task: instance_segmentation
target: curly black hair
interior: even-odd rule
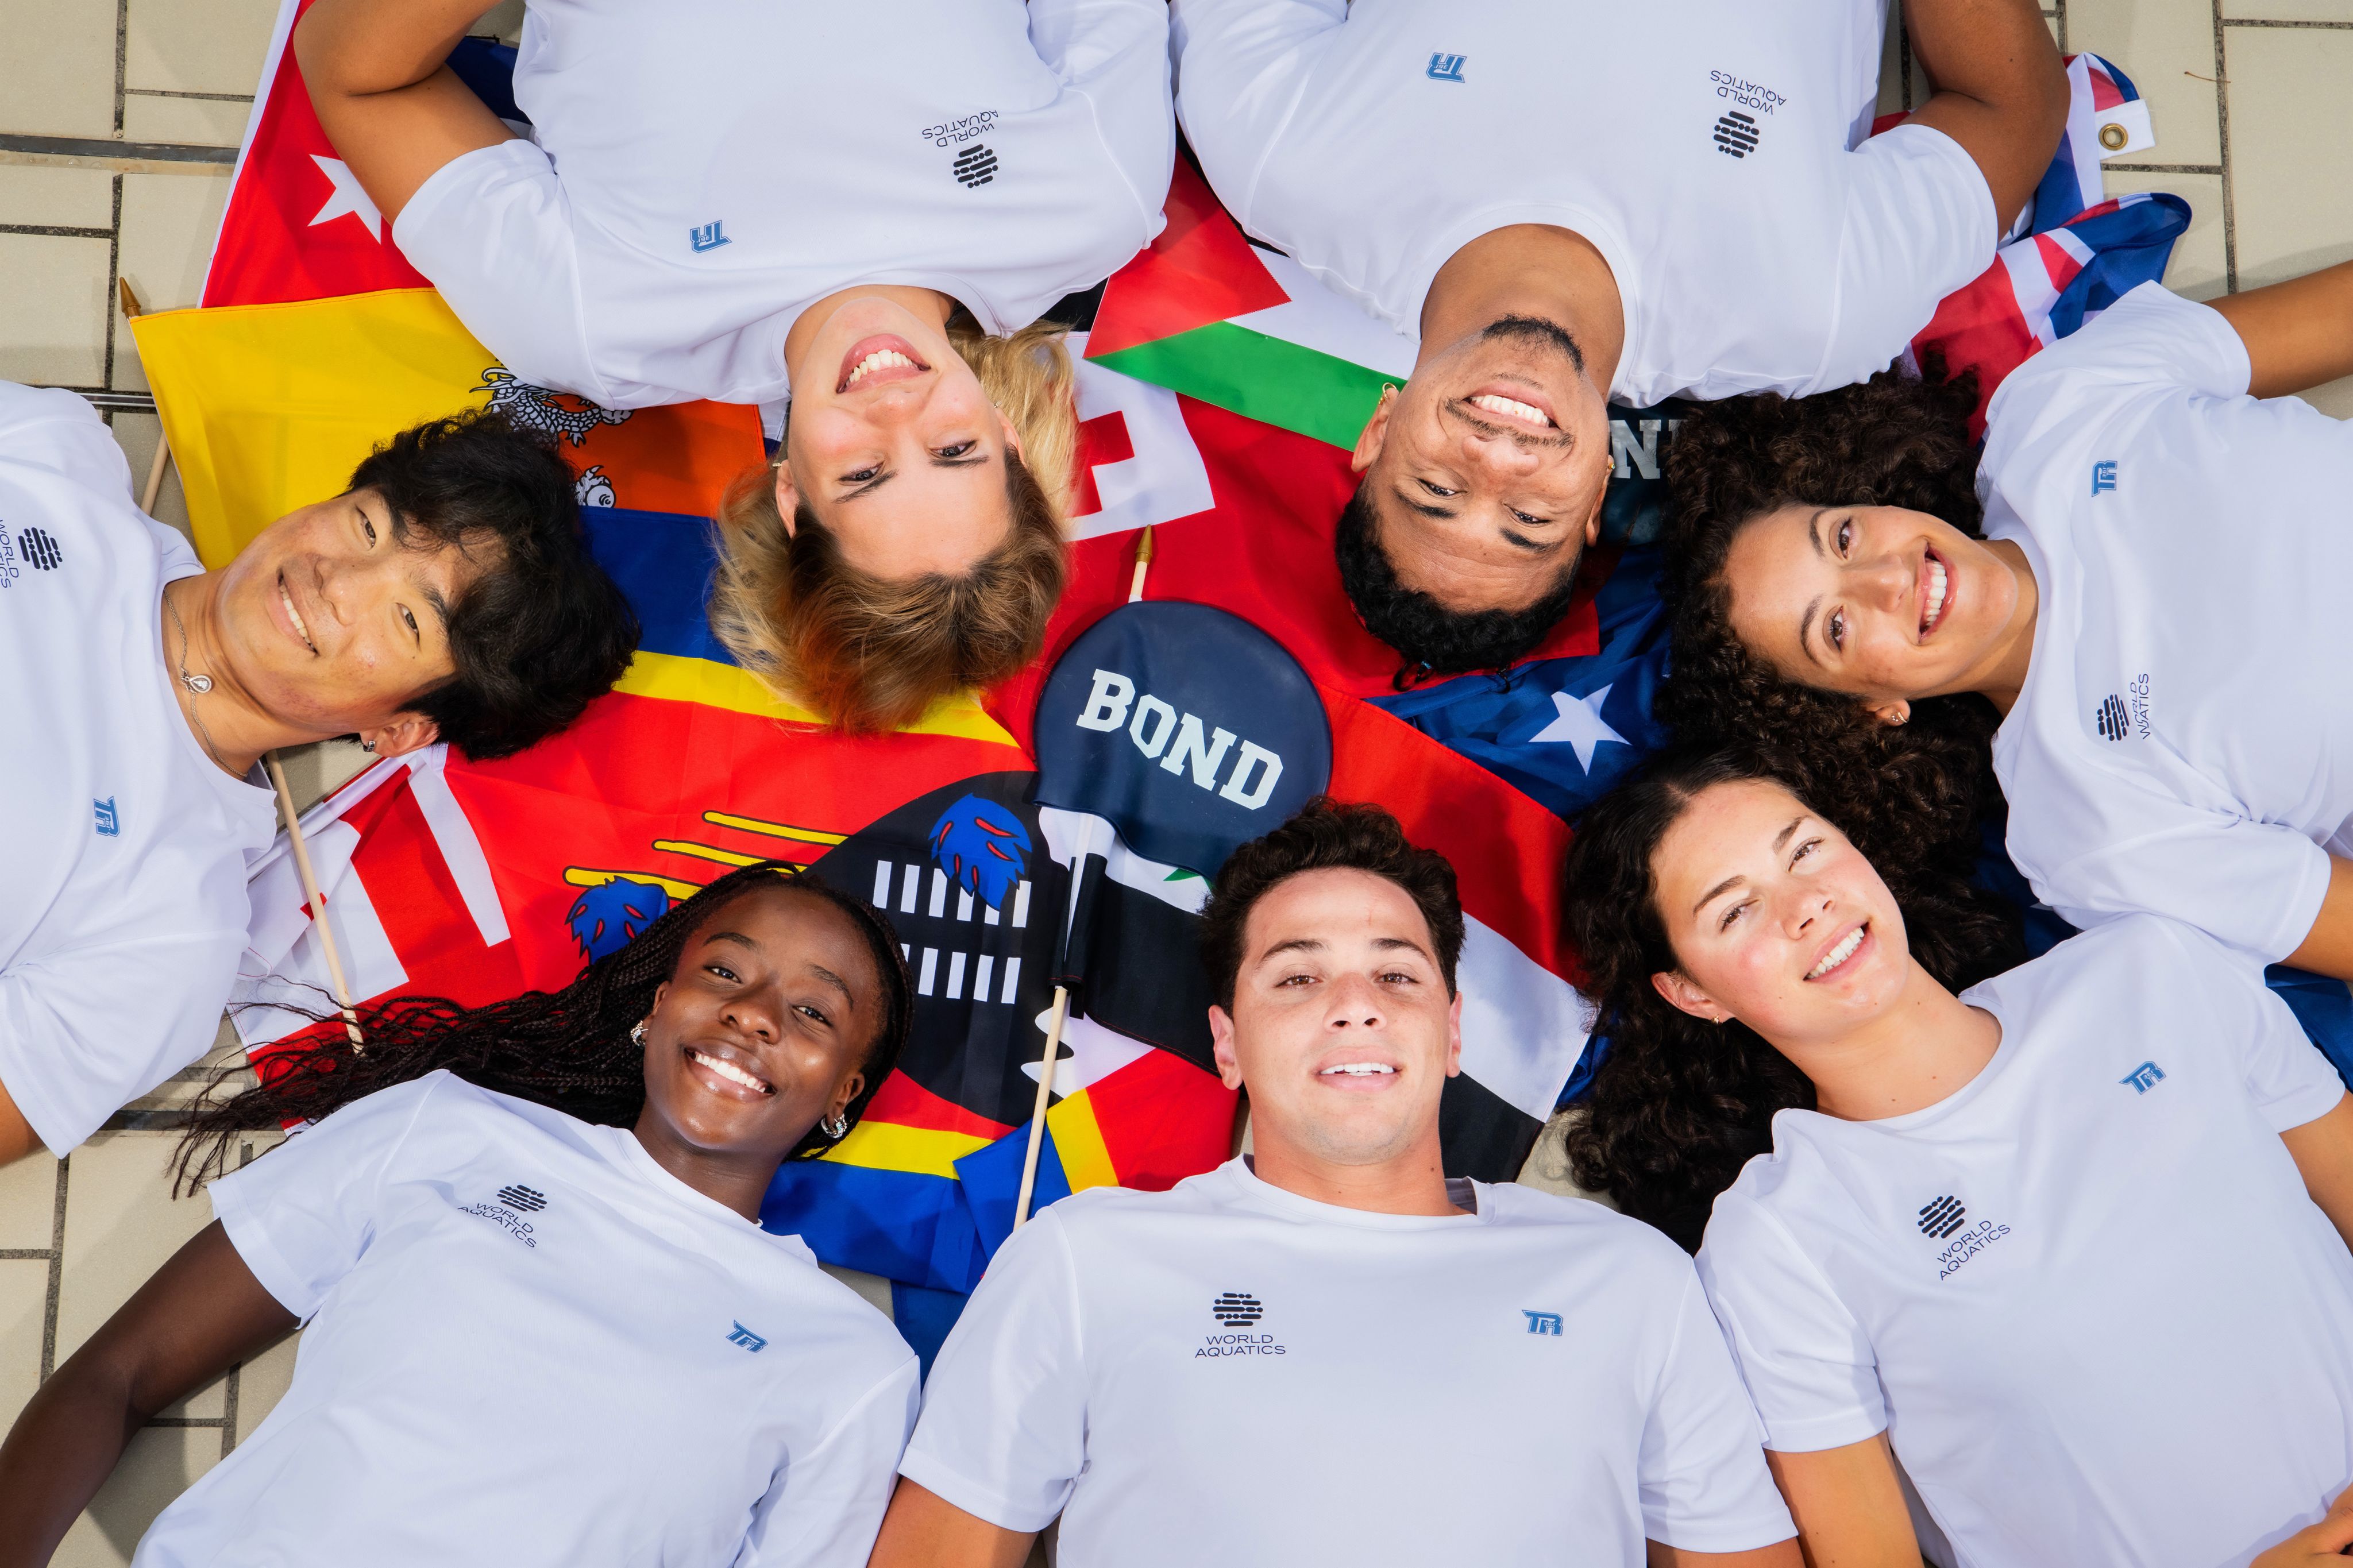
[[[1455,872],[1443,855],[1410,843],[1397,818],[1379,805],[1342,803],[1317,795],[1283,825],[1236,849],[1218,873],[1213,892],[1202,910],[1200,933],[1203,959],[1219,1005],[1231,1011],[1243,957],[1244,931],[1250,910],[1280,882],[1304,872],[1330,868],[1358,869],[1392,881],[1413,900],[1426,922],[1449,997],[1455,994],[1457,964],[1465,930]]]
[[[1751,1157],[1771,1148],[1771,1119],[1780,1109],[1814,1107],[1814,1086],[1786,1058],[1737,1019],[1716,1025],[1691,1016],[1660,997],[1651,977],[1680,967],[1657,907],[1652,857],[1661,840],[1696,796],[1717,784],[1755,780],[1781,784],[1844,832],[1844,795],[1808,795],[1788,758],[1763,746],[1680,748],[1662,753],[1589,811],[1571,845],[1567,864],[1568,924],[1587,967],[1596,1031],[1609,1041],[1584,1117],[1567,1130],[1567,1153],[1577,1181],[1696,1251],[1714,1201]],[[1870,856],[1903,914],[1911,955],[1937,981],[1957,991],[2010,967],[2025,956],[2017,907],[1942,868],[1933,846],[1919,854]]]
[[[1967,693],[1914,701],[1907,723],[1887,725],[1852,697],[1787,680],[1743,647],[1733,628],[1725,563],[1733,542],[1749,522],[1785,505],[1894,505],[1932,514],[1974,538],[1981,535],[1968,421],[1978,401],[1974,370],[1951,378],[1933,353],[1917,376],[1892,368],[1859,384],[1796,400],[1768,393],[1697,406],[1678,434],[1666,463],[1673,502],[1662,590],[1672,616],[1672,668],[1654,710],[1684,741],[1767,739],[1785,751],[1801,796],[1841,801],[1849,835],[1874,860],[1926,837],[1973,858],[1978,821],[2001,804],[1991,769],[1990,741],[2000,718],[1986,699]]]
[[[1378,520],[1368,499],[1369,477],[1355,491],[1339,518],[1335,537],[1335,553],[1344,590],[1367,632],[1406,657],[1397,682],[1401,690],[1419,668],[1441,676],[1506,668],[1539,645],[1567,614],[1576,593],[1582,550],[1558,571],[1552,586],[1530,606],[1515,611],[1494,609],[1468,612],[1451,610],[1428,593],[1407,586],[1398,576],[1378,539]]]
[[[639,638],[639,625],[622,592],[588,552],[581,528],[573,475],[550,438],[518,428],[501,415],[484,410],[424,423],[391,437],[357,466],[348,489],[375,489],[388,506],[395,538],[413,548],[453,546],[483,563],[448,609],[448,637],[456,674],[404,705],[435,722],[440,737],[474,760],[491,760],[512,754],[566,727],[625,672]]]
[[[301,1047],[276,1055],[259,1067],[259,1082],[226,1098],[217,1094],[242,1064],[223,1069],[194,1109],[175,1158],[175,1192],[188,1191],[223,1169],[237,1134],[319,1119],[365,1095],[444,1068],[480,1087],[543,1104],[593,1123],[630,1126],[645,1104],[643,1050],[629,1031],[650,1012],[655,989],[671,979],[688,940],[725,905],[780,884],[824,900],[849,915],[867,941],[888,1002],[862,1065],[864,1084],[843,1115],[853,1127],[901,1058],[913,1017],[913,990],[899,943],[886,918],[869,904],[791,867],[770,860],[734,869],[669,910],[624,947],[590,963],[573,982],[555,992],[531,992],[477,1009],[427,995],[394,997],[358,1010],[365,1047],[356,1052],[331,1013]],[[820,1153],[840,1140],[814,1128],[791,1152],[794,1159]]]

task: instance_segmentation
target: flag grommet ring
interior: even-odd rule
[[[2101,126],[2098,132],[2098,139],[2102,146],[2112,153],[2123,149],[2129,139],[2129,133],[2122,124],[2111,121]]]

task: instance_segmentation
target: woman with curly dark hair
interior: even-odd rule
[[[1677,494],[1676,674],[1667,716],[1708,733],[1771,735],[1806,752],[1809,785],[1851,792],[1872,833],[1942,833],[1983,795],[1987,760],[2009,801],[2009,852],[2043,900],[2079,927],[2139,910],[2185,921],[2265,960],[2353,978],[2353,708],[2340,689],[2342,584],[2353,577],[2353,428],[2282,394],[2353,371],[2353,263],[2204,306],[2146,284],[2010,374],[1989,403],[1983,459],[1972,461],[1966,420],[1973,405],[1969,383],[1885,373],[1863,385],[1799,401],[1765,396],[1701,409],[1680,434],[1672,461]]]
[[[220,1169],[242,1136],[301,1120],[316,1124],[209,1184],[216,1216],[41,1387],[0,1449],[0,1564],[42,1563],[152,1415],[307,1322],[291,1387],[250,1438],[164,1511],[138,1549],[140,1565],[311,1561],[363,1568],[435,1564],[864,1564],[917,1404],[917,1362],[886,1320],[818,1268],[800,1240],[759,1227],[760,1201],[781,1163],[839,1143],[899,1058],[913,1002],[899,946],[883,917],[856,899],[765,862],[723,876],[563,988],[476,1008],[404,997],[363,1011],[364,1052],[330,1029],[314,1050],[264,1065],[259,1085],[200,1106],[181,1151],[184,1177]]]
[[[2193,1563],[2302,1563],[2353,1542],[2353,1514],[2323,1517],[2353,1472],[2353,1101],[2248,958],[2189,927],[2147,915],[2118,920],[1997,975],[2011,938],[1983,897],[1898,866],[1895,886],[1762,754],[1672,753],[1594,808],[1569,852],[1569,897],[1610,1051],[1569,1149],[1578,1178],[1691,1242],[1704,1221],[1698,1268],[1766,1426],[1767,1451],[1811,1561],[1886,1565],[1918,1561],[1897,1464],[1963,1562]]]

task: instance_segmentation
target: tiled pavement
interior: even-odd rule
[[[136,353],[114,307],[116,279],[127,279],[150,309],[195,303],[277,5],[267,0],[0,0],[7,87],[0,92],[0,376],[100,393],[135,475],[145,475],[159,433]],[[2122,65],[2151,104],[2159,144],[2141,160],[2109,166],[2108,191],[2168,189],[2190,201],[2195,221],[2177,249],[2168,283],[2199,299],[2272,281],[2353,256],[2353,150],[2337,112],[2353,92],[2353,0],[2061,0],[2046,14],[2063,48],[2096,50]],[[8,1420],[37,1386],[209,1213],[201,1197],[170,1202],[164,1171],[173,1138],[151,1125],[203,1077],[195,1068],[62,1163],[42,1156],[0,1172],[0,1420]],[[285,1387],[294,1355],[290,1342],[177,1406],[139,1436],[126,1462],[56,1560],[60,1568],[111,1568],[125,1562],[153,1512],[251,1431]],[[357,768],[353,748],[328,745],[290,761],[299,797],[313,798]],[[1907,57],[1892,38],[1884,107],[1905,103]],[[2353,417],[2353,378],[2309,395],[2334,415]],[[513,35],[520,0],[509,0],[477,30]],[[175,477],[158,503],[164,520],[185,525]]]

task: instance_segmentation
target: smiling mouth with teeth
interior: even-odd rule
[[[1859,925],[1820,960],[1805,977],[1809,982],[1822,979],[1836,970],[1853,956],[1869,931],[1868,921]]]
[[[1948,574],[1947,566],[1931,552],[1926,556],[1927,582],[1920,626],[1920,634],[1924,638],[1933,631],[1941,619],[1948,598]]]
[[[1481,394],[1467,399],[1471,405],[1490,413],[1535,424],[1549,428],[1555,423],[1544,411],[1531,405],[1496,394]]]
[[[766,1096],[773,1096],[776,1092],[774,1087],[727,1059],[688,1047],[684,1048],[687,1058],[726,1079]]]
[[[278,580],[278,587],[282,604],[292,626],[301,638],[315,656],[318,651],[317,646],[308,632],[307,626],[296,608],[281,571]]]
[[[1323,1069],[1319,1076],[1357,1076],[1393,1075],[1397,1069],[1387,1065],[1373,1063],[1345,1063]]]
[[[845,391],[854,387],[863,379],[875,372],[889,369],[907,369],[920,372],[928,368],[920,362],[895,350],[884,349],[868,354],[854,366],[842,383],[841,389]]]

